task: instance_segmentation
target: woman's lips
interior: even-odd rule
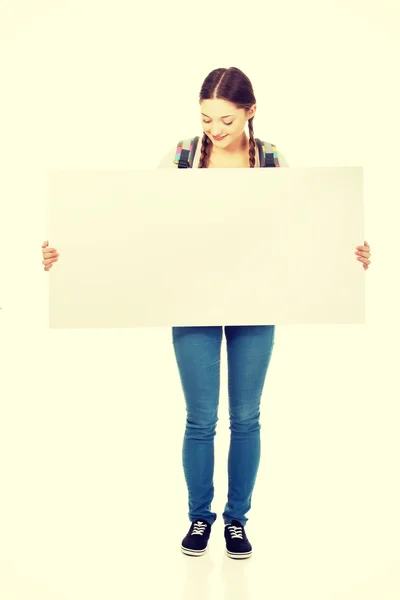
[[[225,136],[219,137],[213,136],[213,137],[216,141],[220,141],[226,138],[224,137],[227,137],[226,134]]]

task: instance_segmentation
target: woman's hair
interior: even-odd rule
[[[237,109],[250,109],[256,102],[252,85],[248,77],[240,70],[234,67],[227,68],[221,68],[213,70],[205,79],[201,88],[199,100],[200,101],[216,98],[228,101],[236,105]],[[201,156],[200,154],[199,168],[207,168],[209,161],[212,142],[205,132],[202,137]],[[253,128],[253,117],[248,121],[249,131],[249,167],[255,168],[255,160],[256,146]]]

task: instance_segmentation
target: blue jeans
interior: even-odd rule
[[[220,385],[220,360],[223,326],[206,327],[173,327],[173,344],[186,404],[187,418],[182,453],[184,473],[188,490],[189,510],[189,520],[205,520],[212,525],[218,516],[210,510],[214,492],[213,478],[214,474],[214,439],[216,431]],[[251,500],[260,460],[260,401],[274,343],[275,325],[262,326],[224,326],[227,344],[230,429],[231,433],[228,460],[228,498],[223,515],[224,523],[229,523],[236,518],[243,526],[247,523],[246,513],[251,509]]]

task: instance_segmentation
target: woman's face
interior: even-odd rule
[[[214,98],[212,99],[204,100],[200,103],[202,124],[203,129],[214,145],[221,148],[225,148],[241,137],[248,119],[254,116],[256,107],[254,106],[249,110],[239,109],[233,104],[225,100]]]

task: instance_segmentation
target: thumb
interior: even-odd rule
[[[42,248],[46,248],[47,247],[49,243],[48,241],[44,241],[42,245]]]

